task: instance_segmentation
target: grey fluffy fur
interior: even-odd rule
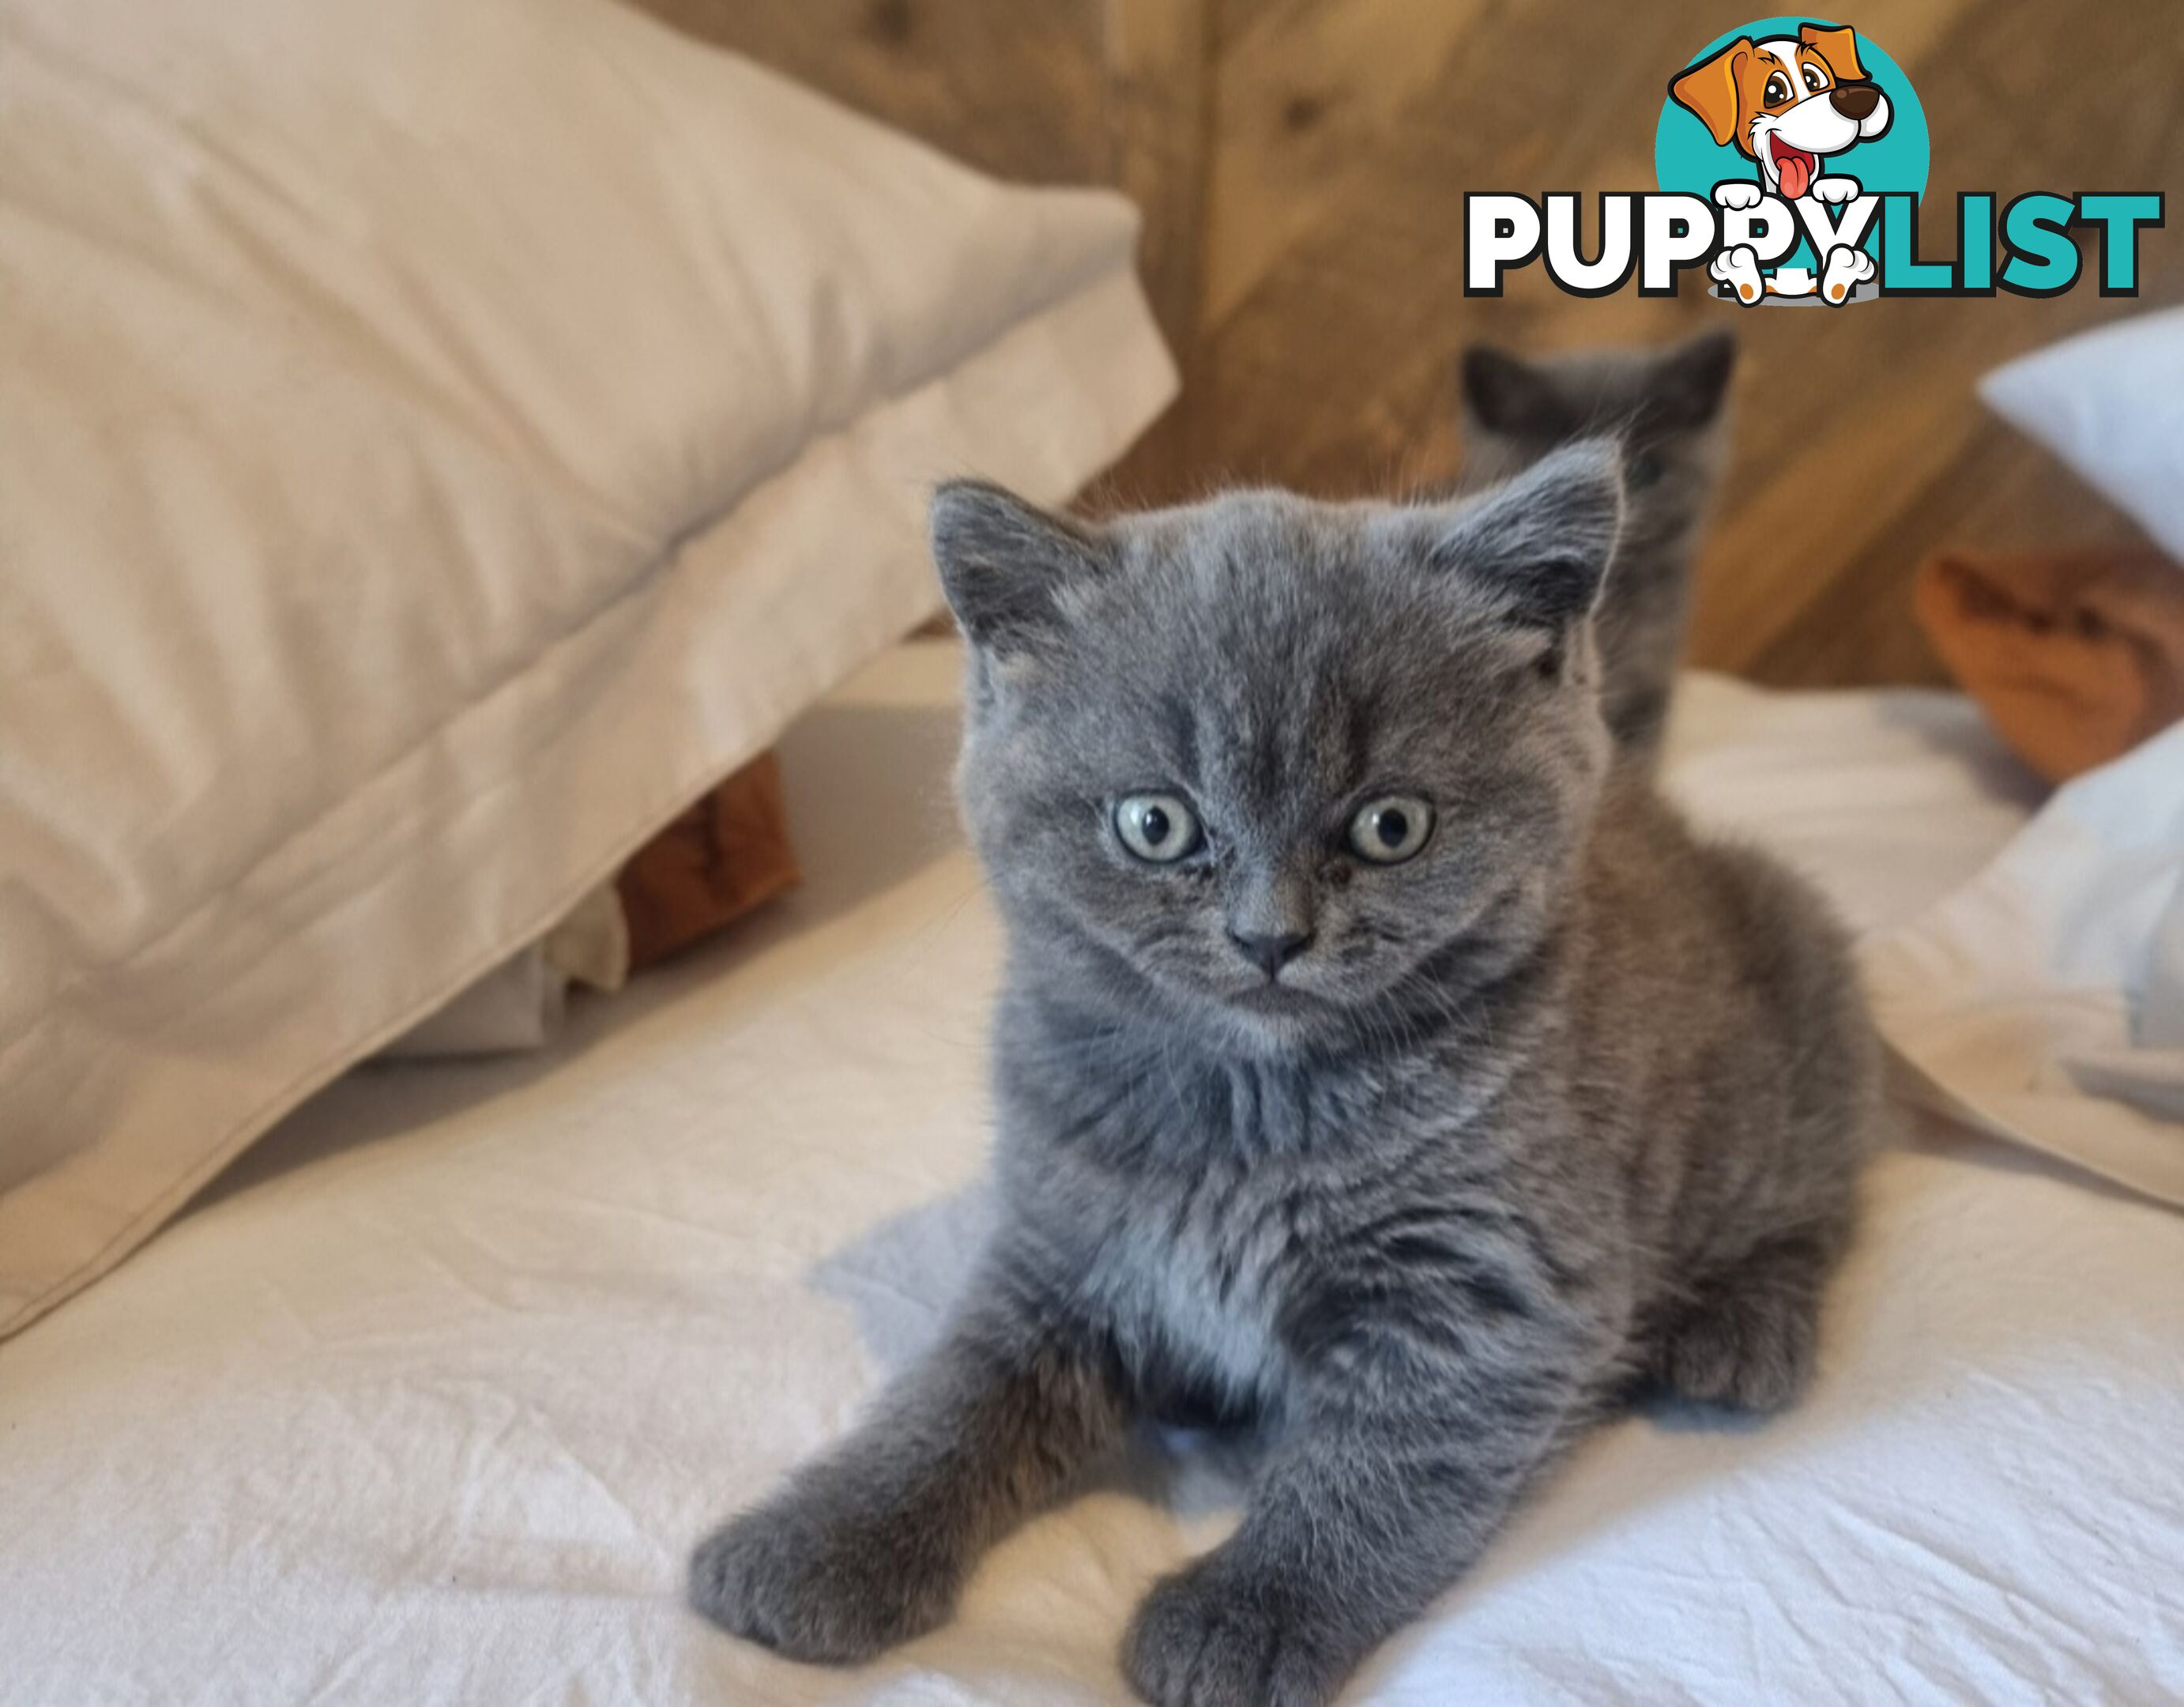
[[[1854,1179],[1876,1118],[1875,1049],[1841,934],[1818,899],[1767,857],[1695,837],[1635,766],[1610,764],[1591,616],[1624,505],[1617,452],[1596,442],[1564,449],[1482,498],[1436,505],[1323,505],[1262,491],[1081,529],[983,485],[944,488],[933,510],[935,555],[972,649],[961,804],[1010,932],[994,1040],[1002,1224],[942,1343],[844,1441],[696,1552],[690,1598],[727,1629],[809,1661],[855,1662],[942,1622],[982,1550],[1116,1444],[1134,1417],[1178,1409],[1262,1422],[1270,1440],[1234,1537],[1149,1593],[1123,1642],[1122,1667],[1147,1700],[1196,1707],[1325,1702],[1371,1648],[1458,1577],[1573,1434],[1640,1386],[1763,1411],[1789,1403],[1812,1370],[1819,1296],[1849,1233]],[[1117,800],[1149,789],[1186,799],[1205,826],[1202,848],[1171,865],[1145,864],[1118,838]],[[1345,841],[1359,803],[1392,791],[1433,801],[1439,827],[1407,863],[1373,864]],[[1231,940],[1273,931],[1309,940],[1273,973]]]
[[[1529,360],[1483,344],[1465,352],[1461,373],[1468,488],[1484,488],[1521,471],[1555,448],[1587,436],[1613,432],[1621,443],[1628,496],[1624,528],[1596,622],[1602,658],[1602,710],[1619,750],[1649,765],[1654,761],[1683,644],[1698,540],[1716,488],[1726,446],[1726,393],[1736,357],[1733,337],[1717,331],[1663,349],[1601,349]]]

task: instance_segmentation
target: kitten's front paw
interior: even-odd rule
[[[1328,1643],[1315,1639],[1313,1622],[1290,1603],[1293,1598],[1235,1576],[1217,1553],[1157,1584],[1138,1609],[1123,1643],[1121,1663],[1135,1691],[1156,1707],[1319,1707],[1332,1699],[1349,1667]]]
[[[800,1501],[793,1493],[739,1516],[699,1545],[691,1560],[687,1595],[693,1608],[730,1632],[801,1661],[855,1664],[939,1626],[951,1610],[956,1575],[936,1553],[929,1531],[900,1515],[848,1516]]]

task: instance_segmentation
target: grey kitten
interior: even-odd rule
[[[1605,716],[1620,750],[1653,763],[1682,648],[1698,539],[1718,481],[1726,442],[1725,396],[1736,355],[1731,335],[1717,331],[1665,349],[1580,351],[1529,360],[1485,344],[1467,349],[1461,368],[1468,488],[1503,480],[1559,445],[1594,434],[1615,432],[1622,443],[1628,499],[1623,533],[1597,616]]]
[[[853,1433],[696,1551],[690,1600],[727,1629],[802,1660],[852,1663],[942,1623],[982,1550],[1116,1445],[1134,1418],[1179,1407],[1260,1420],[1271,1440],[1234,1537],[1149,1592],[1122,1646],[1128,1681],[1155,1704],[1323,1703],[1368,1652],[1459,1576],[1574,1433],[1641,1385],[1763,1411],[1789,1403],[1812,1370],[1819,1297],[1851,1227],[1853,1180],[1876,1120],[1875,1047],[1841,935],[1818,898],[1767,857],[1696,839],[1635,767],[1610,765],[1591,622],[1623,509],[1617,451],[1596,442],[1563,449],[1483,498],[1436,505],[1326,505],[1262,491],[1081,528],[979,484],[944,488],[932,518],[937,561],[970,646],[961,805],[1009,931],[994,1038],[1001,1224],[941,1344]]]

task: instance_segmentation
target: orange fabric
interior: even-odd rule
[[[2149,547],[2122,545],[2008,555],[1944,551],[1921,566],[1914,590],[1916,616],[1950,672],[1981,706],[1996,728],[2036,771],[2055,783],[2114,759],[2184,715],[2184,569]]]
[[[639,968],[718,930],[796,883],[800,874],[788,839],[778,765],[769,751],[735,773],[671,823],[627,862],[616,883],[629,932],[631,970]]]

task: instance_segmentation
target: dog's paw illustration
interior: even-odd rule
[[[1741,302],[1747,305],[1757,304],[1765,293],[1755,249],[1751,245],[1737,245],[1722,251],[1709,265],[1709,273],[1716,281],[1730,286]]]
[[[687,1593],[692,1608],[732,1633],[800,1660],[837,1664],[858,1663],[944,1622],[951,1607],[951,1575],[922,1554],[917,1538],[883,1515],[866,1521],[798,1502],[792,1494],[738,1517],[699,1546],[691,1559]]]
[[[1731,180],[1718,183],[1713,191],[1713,199],[1722,208],[1735,209],[1749,209],[1757,206],[1763,198],[1763,189],[1758,182],[1744,180]]]
[[[1820,291],[1825,300],[1832,304],[1841,304],[1848,299],[1858,284],[1874,277],[1878,267],[1874,256],[1864,249],[1846,244],[1830,252],[1822,272]]]
[[[1134,1689],[1154,1707],[1320,1707],[1334,1697],[1346,1668],[1327,1643],[1315,1638],[1312,1621],[1265,1584],[1240,1579],[1217,1554],[1158,1583],[1142,1603],[1123,1641],[1123,1668]]]
[[[1847,204],[1863,192],[1862,187],[1857,179],[1844,176],[1832,176],[1819,178],[1811,185],[1809,193],[1821,202],[1830,204]]]

